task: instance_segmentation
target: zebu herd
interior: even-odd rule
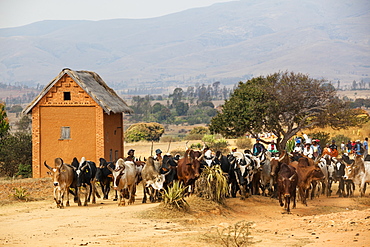
[[[293,159],[286,152],[282,151],[278,157],[272,157],[269,152],[264,152],[257,156],[254,156],[248,152],[234,152],[226,156],[219,151],[213,156],[209,156],[203,151],[187,149],[183,157],[173,156],[169,154],[164,155],[162,159],[157,160],[151,157],[144,161],[135,161],[119,159],[114,163],[101,158],[97,167],[94,162],[83,159],[79,162],[75,157],[71,164],[65,164],[61,158],[56,158],[54,168],[44,163],[53,177],[54,191],[54,198],[58,208],[64,208],[64,199],[69,207],[69,193],[74,194],[74,201],[80,205],[88,206],[88,202],[96,203],[96,197],[101,197],[95,185],[100,184],[104,199],[108,199],[109,190],[112,186],[116,193],[114,200],[118,200],[118,205],[133,204],[135,200],[137,185],[142,184],[144,193],[142,203],[147,203],[147,194],[151,202],[160,201],[162,190],[167,190],[172,184],[176,180],[189,187],[189,192],[194,191],[195,182],[200,175],[204,166],[219,165],[229,182],[229,196],[244,199],[252,195],[270,196],[279,199],[280,204],[290,213],[290,201],[296,207],[296,193],[303,205],[307,205],[307,198],[313,199],[321,194],[328,197],[332,195],[332,183],[338,183],[337,195],[345,197],[354,196],[355,187],[359,188],[360,196],[365,195],[366,183],[370,183],[370,161],[365,161],[362,156],[356,156],[351,159],[348,155],[344,155],[340,158],[334,158],[326,155],[315,160],[303,156]]]

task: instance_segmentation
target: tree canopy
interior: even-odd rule
[[[351,126],[358,126],[368,120],[368,116],[360,118],[360,111],[356,109],[350,109],[349,104],[339,99],[335,88],[324,80],[320,80],[309,78],[309,76],[301,73],[287,72],[279,72],[264,77],[262,76],[250,79],[246,82],[240,82],[237,88],[231,95],[230,99],[226,100],[220,113],[211,120],[210,129],[211,133],[219,133],[227,137],[237,137],[248,134],[256,137],[260,132],[272,132],[277,138],[277,144],[279,148],[285,148],[287,141],[299,132],[308,128],[329,126],[333,128],[345,128]]]
[[[136,142],[144,140],[149,141],[159,141],[160,137],[162,136],[164,132],[164,126],[158,123],[153,122],[151,123],[137,123],[130,126],[125,132],[125,138],[126,142]]]

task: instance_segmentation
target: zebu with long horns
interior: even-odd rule
[[[253,170],[251,164],[246,162],[245,156],[243,153],[239,152],[234,152],[233,154],[228,157],[231,164],[235,173],[236,178],[238,186],[240,190],[241,198],[242,200],[248,197],[250,193],[250,185],[253,178]],[[233,194],[237,192],[232,191],[232,195]]]
[[[158,164],[154,164],[157,162],[157,163],[160,161],[154,161],[154,159],[151,155],[146,162],[141,172],[142,181],[143,187],[143,194],[144,192],[142,203],[146,203],[147,199],[147,194],[149,194],[149,198],[151,202],[155,202],[155,201],[159,200],[159,194],[161,189],[162,191],[166,176],[170,171],[169,172],[165,174],[160,174],[160,169],[157,169]]]
[[[78,164],[78,161],[76,157],[73,159],[72,166],[76,169],[77,179],[76,183],[78,190],[78,206],[82,205],[81,201],[84,197],[84,201],[83,206],[87,206],[90,201],[90,200],[92,196],[92,203],[95,204],[96,202],[96,195],[99,199],[101,197],[100,196],[96,189],[95,182],[96,173],[97,169],[95,163],[91,161],[86,160],[83,156]]]
[[[113,177],[113,188],[119,192],[119,199],[118,206],[125,206],[125,198],[128,199],[128,204],[133,204],[135,200],[136,187],[137,177],[137,169],[135,163],[131,161],[125,161],[121,158],[117,160],[116,165],[114,171],[109,165],[108,168],[112,173]]]
[[[64,195],[66,195],[66,206],[70,206],[69,201],[69,189],[74,187],[75,191],[75,201],[77,201],[76,173],[71,165],[65,164],[61,158],[55,158],[55,168],[51,168],[45,161],[44,164],[50,171],[50,173],[53,177],[54,191],[54,199],[57,205],[57,208],[64,208],[63,202],[64,198]]]

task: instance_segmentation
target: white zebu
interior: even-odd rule
[[[108,166],[108,169],[112,172],[113,178],[113,188],[119,192],[119,201],[118,206],[125,205],[125,198],[128,199],[128,204],[133,204],[135,200],[136,187],[137,175],[137,169],[135,163],[131,161],[125,161],[121,158],[117,160],[116,165],[114,170]]]
[[[360,194],[361,198],[365,193],[365,188],[366,183],[370,183],[370,161],[364,161],[363,156],[361,155],[357,155],[354,160],[353,164],[349,165],[346,166],[345,171],[345,179],[349,179],[353,181],[353,183],[358,185],[359,186]]]

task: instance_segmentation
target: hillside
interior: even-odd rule
[[[288,70],[306,73],[315,78],[325,78],[331,81],[340,80],[342,84],[348,84],[355,80],[370,80],[370,2],[365,0],[355,1],[346,0],[338,1],[303,0],[298,3],[292,0],[245,0],[217,4],[207,7],[193,9],[156,18],[134,20],[130,19],[119,19],[99,21],[43,21],[20,27],[0,29],[0,82],[9,83],[21,83],[31,86],[38,84],[46,85],[62,68],[67,67],[76,70],[82,69],[96,71],[111,85],[116,89],[143,87],[181,86],[218,80],[225,84],[233,84],[240,80],[259,75]]]

